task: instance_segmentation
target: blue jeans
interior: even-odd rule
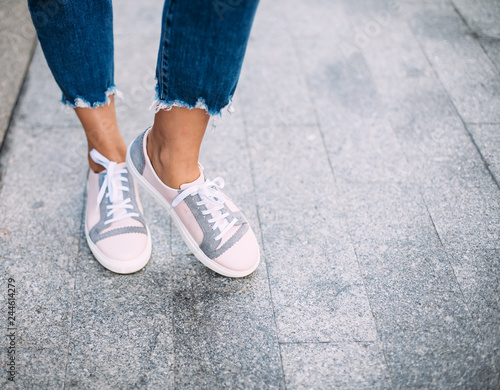
[[[210,115],[219,114],[222,108],[229,104],[236,89],[252,23],[259,0],[165,0],[162,18],[162,30],[156,69],[156,97],[159,108],[168,108],[174,105],[191,108],[196,107],[205,108]],[[107,103],[109,95],[115,92],[114,75],[113,28],[112,0],[28,0],[28,5],[44,55],[55,79],[63,94],[62,101],[73,107],[97,107]]]

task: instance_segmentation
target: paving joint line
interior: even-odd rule
[[[66,357],[64,375],[62,386],[63,390],[65,389],[66,385],[68,370],[69,351],[71,342],[71,335],[73,320],[73,315],[76,302],[76,289],[77,285],[78,265],[78,261],[82,252],[82,248],[85,222],[84,224],[86,207],[85,207],[87,195],[87,189],[83,193],[81,217],[80,227],[79,231],[78,248],[75,261],[74,268],[74,281],[72,299],[70,318],[70,322],[68,326],[68,341],[66,349]]]
[[[387,358],[386,352],[383,346],[380,335],[379,328],[367,290],[365,279],[363,275],[361,266],[358,254],[356,250],[344,206],[339,202],[340,208],[341,206],[343,218],[351,246],[354,252],[358,269],[359,277],[361,278],[365,295],[375,327],[377,338],[380,343],[380,349],[383,355],[385,366],[388,376],[391,389],[394,390],[393,377]],[[313,103],[314,115],[316,122],[317,128],[320,134],[323,147],[337,193],[338,196],[341,193],[326,144],[324,135],[317,111],[317,106]],[[306,76],[304,64],[302,62],[296,40],[292,35],[291,37],[293,48],[297,58],[301,72],[304,77],[309,99],[313,104],[312,93],[308,77]],[[366,63],[363,53],[361,53],[366,68],[369,69]],[[289,24],[287,19],[286,22],[287,27],[289,30]]]
[[[425,50],[420,42],[417,38],[410,25],[410,32],[411,32],[420,48],[421,51],[425,57],[429,65],[432,69],[443,90],[461,122],[467,135],[468,135],[480,158],[486,170],[496,186],[500,191],[500,184],[496,177],[490,169],[489,166],[480,149],[476,143],[466,124],[466,122],[463,118],[443,82],[437,70],[433,65],[428,56]],[[451,5],[468,30],[472,31],[470,27],[462,16],[453,4]],[[483,51],[488,58],[487,54],[480,44]]]
[[[259,205],[256,192],[255,173],[254,165],[249,145],[247,123],[244,112],[242,115],[243,129],[248,159],[250,170],[250,174],[252,182],[252,192],[256,211],[256,215],[259,226],[259,230],[262,248],[262,251],[265,255],[265,246],[259,209]],[[263,262],[265,266],[267,277],[268,287],[275,329],[280,362],[280,366],[282,375],[282,382],[285,390],[286,390],[286,378],[284,369],[282,352],[279,339],[279,329],[276,317],[276,314],[271,286],[270,273],[266,257]]]

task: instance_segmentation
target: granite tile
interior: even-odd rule
[[[433,70],[426,58],[407,23],[404,18],[392,19],[388,20],[386,28],[380,29],[380,33],[361,47],[363,55],[374,78],[381,78],[398,79],[424,77],[428,77],[433,74]]]
[[[422,194],[434,223],[446,250],[455,249],[460,251],[471,249],[490,249],[497,248],[500,235],[500,227],[498,223],[500,216],[500,205],[498,201],[500,195],[500,191],[478,157],[476,159],[464,160],[455,164],[443,163],[433,163],[423,167],[420,182]]]
[[[174,259],[172,288],[173,292],[173,329],[175,360],[175,387],[184,389],[215,388],[248,389],[284,389],[279,349],[269,291],[267,272],[264,266],[259,267],[255,273],[248,277],[240,279],[231,279],[220,276],[206,268],[192,256],[179,256]]]
[[[144,0],[140,3],[136,2],[122,2],[113,4],[113,24],[115,39],[115,44],[122,45],[127,42],[122,37],[132,38],[134,36],[148,37],[155,42],[158,47],[161,27],[161,20],[163,8],[163,2],[158,2],[154,0]],[[142,46],[135,46],[136,51]],[[142,43],[147,44],[145,38]]]
[[[482,124],[476,125],[472,124],[468,124],[467,127],[483,157],[488,165],[489,169],[495,177],[497,182],[500,182],[500,124],[492,125],[494,124]]]
[[[385,118],[365,119],[358,119],[340,124],[325,124],[321,128],[329,159],[338,183],[377,182],[395,181],[407,182],[412,180],[411,168],[390,123]]]
[[[80,248],[68,358],[68,364],[65,388],[101,389],[106,388],[172,388],[174,363],[172,323],[172,269],[168,241],[169,230],[164,218],[160,214],[159,206],[146,202],[145,207],[154,213],[154,219],[148,218],[152,239],[154,243],[152,257],[147,266],[139,272],[129,275],[119,275],[106,270],[94,259],[83,237]]]
[[[116,99],[116,107],[118,122],[125,141],[127,145],[141,132],[153,124],[154,112],[150,107],[155,94],[155,74],[161,27],[162,2],[153,2],[149,1],[147,5],[141,4],[130,5],[124,2],[114,4],[115,12],[114,22],[117,30],[115,34],[115,64],[116,69],[115,82],[122,94],[123,99]],[[130,17],[141,17],[141,24],[130,29]]]
[[[498,321],[497,299],[500,282],[495,270],[498,262],[498,254],[500,207],[498,200],[500,196],[498,188],[484,168],[482,161],[468,162],[458,165],[443,165],[435,167],[429,174],[429,178],[422,188],[424,197],[433,220],[469,308],[482,332],[496,345],[499,341],[497,327],[491,323]]]
[[[473,2],[468,2],[465,0],[452,0],[453,3],[458,13],[465,19],[467,23],[476,34],[481,37],[500,38],[500,29],[498,22],[500,19],[500,4],[493,0],[480,0]]]
[[[429,9],[423,7],[411,17],[410,22],[414,33],[429,61],[437,73],[439,78],[464,121],[476,123],[485,122],[500,122],[500,115],[497,110],[500,103],[500,80],[498,80],[498,71],[486,54],[476,38],[472,36],[460,17],[455,11],[451,5],[437,10],[433,6]],[[433,19],[438,19],[441,23],[435,23]]]
[[[341,126],[351,122],[363,120],[372,120],[380,118],[378,94],[370,72],[362,55],[357,53],[347,57],[339,50],[332,50],[332,42],[325,40],[304,40],[297,40],[298,51],[303,63],[304,70],[317,117],[322,127],[330,126]]]
[[[359,260],[366,289],[377,325],[377,329],[384,334],[396,330],[411,331],[424,327],[441,332],[449,331],[441,318],[448,316],[456,322],[467,323],[472,321],[451,267],[420,196],[418,189],[412,186],[399,184],[377,183],[342,187],[341,196],[354,246]]]
[[[5,348],[0,349],[1,363],[0,367],[2,374],[0,377],[0,387],[7,390],[14,389],[56,389],[63,388],[65,375],[67,353],[66,348],[16,348],[16,368],[15,383],[7,380],[8,376],[6,372],[6,360],[7,354]]]
[[[394,389],[422,388],[449,389],[494,389],[499,387],[499,371],[493,367],[492,361],[496,358],[494,354],[498,352],[498,347],[495,352],[482,342],[480,338],[469,328],[457,328],[455,331],[437,336],[430,334],[424,328],[419,332],[409,334],[395,335],[383,343],[386,357],[391,374]]]
[[[263,240],[263,247],[268,266],[275,313],[281,341],[316,341],[361,340],[368,341],[376,339],[376,332],[356,260],[337,200],[338,195],[319,132],[316,127],[290,127],[273,132],[273,143],[259,142],[265,134],[262,129],[250,128],[248,133]]]
[[[27,74],[22,92],[20,98],[23,103],[19,105],[12,123],[26,128],[27,127],[43,129],[62,128],[79,128],[80,126],[78,119],[72,109],[64,105],[60,102],[62,95],[51,73],[39,44],[37,44],[30,67]]]
[[[495,65],[498,70],[500,70],[500,41],[496,39],[480,39],[480,42],[482,46],[488,55],[490,59]]]
[[[384,116],[383,101],[377,91],[368,68],[360,54],[353,55],[346,59],[341,53],[328,50],[326,41],[311,42],[303,40],[299,42],[299,50],[307,63],[306,72],[321,129],[321,135],[328,151],[328,155],[337,180],[348,182],[403,181],[409,180],[409,167],[391,125]]]
[[[445,162],[451,163],[477,156],[477,152],[464,125],[445,92],[434,77],[423,77],[398,79],[380,78],[375,79],[385,116],[391,125],[413,172],[418,172],[422,165],[431,161],[438,163]]]
[[[243,112],[246,123],[265,127],[272,131],[276,127],[285,126],[291,124],[308,124],[315,123],[312,104],[308,94],[307,85],[301,69],[301,62],[296,51],[295,46],[285,19],[281,17],[283,4],[275,1],[262,1],[257,12],[252,34],[250,38],[245,59],[242,70],[237,93],[239,100],[235,107]]]
[[[500,257],[500,248],[488,249],[481,248],[476,250],[458,251],[450,250],[449,258],[454,270],[469,308],[476,319],[485,338],[491,340],[492,344],[496,344],[497,350],[500,346],[500,329],[497,325],[500,321],[500,304],[498,299],[500,292],[500,273],[499,269]]]
[[[350,24],[345,11],[345,2],[332,2],[325,0],[316,0],[305,2],[298,0],[282,0],[278,2],[282,10],[281,12],[286,19],[290,27],[290,33],[296,38],[329,38],[344,34],[347,36],[350,34]]]
[[[284,344],[280,346],[283,359],[287,389],[325,389],[329,388],[350,389],[391,389],[391,379],[385,361],[384,355],[379,343],[353,342],[344,343],[298,344]]]
[[[468,305],[470,301],[464,295],[448,253],[443,247],[434,227],[435,218],[430,207],[431,220],[417,188],[398,184],[378,184],[342,188],[342,197],[351,234],[362,271],[366,290],[384,349],[395,388],[470,388],[470,384],[489,384],[495,377],[494,354],[488,349],[475,318]]]
[[[8,152],[8,165],[5,174],[0,202],[0,243],[1,273],[3,278],[13,277],[18,284],[18,307],[20,334],[19,346],[24,347],[43,347],[67,345],[74,284],[74,269],[80,235],[80,222],[82,213],[84,184],[86,179],[86,171],[83,154],[70,153],[72,145],[79,143],[80,134],[74,129],[11,126],[9,137],[12,146]]]
[[[10,120],[30,62],[35,42],[35,32],[30,19],[26,3],[13,0],[4,0],[0,12],[0,31],[2,31],[0,38],[0,145],[1,145],[8,127]]]

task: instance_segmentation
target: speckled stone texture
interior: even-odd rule
[[[35,32],[29,14],[27,7],[27,2],[23,1],[9,0],[2,0],[0,3],[0,115],[0,147],[9,125],[17,99],[19,95],[31,58],[35,44]]]
[[[16,384],[6,381],[7,337],[0,341],[0,388],[13,389],[444,389],[500,389],[500,109],[500,50],[497,0],[435,0],[359,0],[261,0],[231,115],[225,112],[215,131],[207,131],[199,158],[210,178],[224,177],[225,191],[247,216],[261,245],[262,264],[254,274],[244,279],[226,279],[205,268],[191,254],[163,209],[144,193],[142,199],[153,242],[152,260],[142,271],[132,275],[116,275],[104,269],[91,254],[84,237],[82,220],[87,170],[85,139],[75,114],[58,103],[60,93],[37,46],[0,158],[0,269],[3,290],[0,295],[0,321],[7,330],[7,278],[16,278],[17,368]],[[115,1],[116,82],[126,99],[117,101],[118,122],[127,143],[153,122],[153,112],[147,110],[152,97],[162,2]]]

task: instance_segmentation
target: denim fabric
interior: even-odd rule
[[[173,105],[205,108],[212,115],[216,114],[231,101],[238,81],[252,23],[259,0],[165,0],[162,20],[162,29],[156,71],[156,96],[157,108],[168,108]],[[29,9],[47,62],[63,94],[63,102],[72,106],[98,107],[108,101],[107,95],[115,91],[113,75],[113,52],[112,7],[111,0],[28,0]]]
[[[44,55],[56,81],[62,91],[63,96],[62,101],[72,106],[86,106],[94,107],[107,103],[107,95],[115,89],[114,82],[113,29],[112,8],[111,0],[28,0],[28,5]]]

